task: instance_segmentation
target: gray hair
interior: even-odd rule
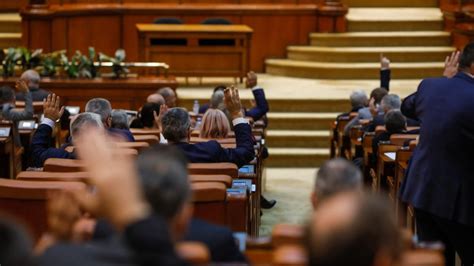
[[[218,109],[222,110],[225,109],[224,98],[224,93],[222,90],[218,90],[212,94],[210,101],[210,108]]]
[[[91,126],[100,128],[104,128],[101,118],[98,114],[87,112],[85,112],[80,114],[75,118],[71,124],[70,129],[72,137],[74,138],[81,129],[85,126]]]
[[[339,158],[325,161],[317,173],[315,185],[315,192],[319,202],[320,201],[338,193],[348,191],[353,191],[362,189],[363,183],[361,171],[354,164],[344,159]]]
[[[399,96],[395,94],[388,94],[382,98],[381,103],[382,110],[384,110],[384,112],[387,112],[391,110],[399,110],[401,106],[401,100]]]
[[[34,84],[39,84],[39,83],[41,79],[39,73],[34,70],[27,70],[21,75],[21,79],[27,80],[28,81]]]
[[[188,177],[187,165],[187,161],[183,153],[173,145],[157,145],[140,153],[136,163],[140,181],[146,198],[155,213],[160,215],[168,219],[172,219],[181,210],[185,203],[189,201],[191,197],[191,189]]]
[[[186,109],[182,108],[172,108],[164,115],[161,122],[162,122],[163,136],[169,141],[174,142],[178,142],[183,140],[188,137],[189,130],[191,126],[191,120],[189,115]]]
[[[111,128],[125,129],[129,129],[128,117],[127,113],[123,110],[113,110],[111,114],[112,118]]]
[[[162,95],[165,99],[171,96],[171,95],[175,95],[175,93],[173,89],[169,87],[163,87],[163,88],[158,89],[156,93]]]
[[[361,107],[366,105],[368,100],[368,96],[367,95],[364,91],[360,90],[359,90],[352,92],[352,94],[350,95],[350,99],[352,107]]]
[[[95,98],[88,101],[85,108],[85,112],[90,112],[98,114],[101,118],[103,122],[107,122],[105,121],[111,116],[112,110],[110,102],[106,99],[102,98]]]

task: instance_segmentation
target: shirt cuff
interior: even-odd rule
[[[235,126],[239,124],[247,124],[249,123],[247,119],[240,117],[238,118],[237,118],[232,121],[234,127]]]
[[[50,126],[48,127],[54,128],[55,126],[55,121],[52,120],[48,118],[43,118],[42,122],[40,123],[43,124]]]
[[[258,86],[255,86],[251,89],[252,91],[260,89],[264,89],[263,88],[257,85]]]

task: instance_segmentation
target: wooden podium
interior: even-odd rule
[[[223,76],[228,77],[243,78],[249,70],[249,56],[251,43],[251,39],[253,30],[249,27],[245,25],[202,25],[198,24],[178,25],[136,24],[139,40],[139,50],[140,60],[147,62],[153,61],[166,62],[170,67],[170,73],[177,76],[196,77],[202,77],[206,76],[211,77]]]

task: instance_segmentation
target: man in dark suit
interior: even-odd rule
[[[200,242],[206,245],[210,252],[212,263],[231,263],[246,262],[246,258],[239,250],[233,237],[232,231],[225,227],[214,225],[199,219],[191,219],[192,210],[191,191],[187,170],[187,161],[183,153],[174,146],[164,145],[157,145],[141,153],[138,158],[137,165],[140,183],[146,199],[152,208],[155,215],[165,218],[173,240],[178,242],[182,240]],[[95,227],[94,237],[96,242],[102,243],[102,249],[121,246],[120,242],[116,240],[116,233],[113,227],[104,220],[99,220]],[[122,256],[127,252],[121,252]],[[118,253],[116,257],[120,257]]]
[[[54,94],[47,97],[44,103],[43,108],[44,118],[32,137],[31,147],[32,155],[32,167],[42,167],[45,161],[49,158],[59,158],[74,159],[76,154],[68,152],[64,149],[60,149],[52,147],[51,142],[52,133],[56,122],[61,116],[65,108],[60,108],[60,98]],[[71,124],[71,132],[72,138],[79,133],[81,127],[88,125],[103,128],[103,125],[99,115],[92,113],[82,113],[75,118]]]
[[[49,207],[49,227],[52,233],[48,243],[43,242],[42,248],[46,248],[46,252],[41,256],[39,265],[137,265],[141,266],[158,265],[187,265],[176,255],[168,218],[152,212],[153,207],[145,199],[145,192],[141,189],[136,166],[132,158],[125,156],[115,156],[114,148],[109,144],[113,141],[103,130],[95,127],[86,127],[76,137],[78,154],[85,164],[86,169],[90,175],[90,180],[97,190],[93,192],[88,190],[69,192],[63,192],[60,199],[57,193],[49,204],[56,203],[55,207]],[[74,208],[79,212],[79,208],[100,218],[107,220],[120,234],[120,238],[106,242],[93,242],[80,245],[71,243],[71,223],[76,219],[70,214],[75,212]],[[186,193],[178,195],[174,191],[170,193],[153,195],[153,204],[164,203],[162,199],[172,200],[160,206],[164,206],[163,213],[171,210],[174,198],[179,202],[189,197]],[[141,170],[147,171],[151,169],[166,176],[170,172],[183,171],[165,163],[167,169],[154,167],[153,162],[148,161],[149,168]],[[182,183],[183,179],[174,180],[168,179],[148,180],[154,184],[153,188],[168,188],[167,180],[173,184]],[[175,209],[174,212],[179,212],[184,209]],[[177,188],[171,184],[171,189]],[[147,178],[153,177],[147,174]],[[53,210],[55,215],[51,217]],[[66,199],[70,200],[65,204]]]
[[[22,80],[26,82],[28,86],[31,93],[32,99],[34,101],[42,101],[51,93],[47,91],[39,88],[40,80],[41,80],[40,76],[36,71],[32,70],[26,70],[21,76],[20,80]],[[24,92],[21,92],[16,94],[16,100],[21,101],[25,101],[26,97],[24,96],[26,96]]]
[[[164,114],[161,120],[163,132],[163,136],[167,139],[168,142],[175,145],[182,150],[190,162],[195,163],[229,162],[234,163],[239,167],[244,166],[254,159],[255,155],[254,148],[254,141],[249,123],[244,117],[241,108],[241,104],[237,89],[233,88],[228,88],[225,92],[225,99],[227,108],[229,111],[233,121],[234,129],[236,140],[236,149],[230,149],[222,148],[218,142],[213,140],[206,142],[191,144],[189,142],[191,134],[191,121],[188,113],[185,109],[179,108],[173,108]]]
[[[129,142],[134,142],[135,140],[132,133],[129,129],[121,129],[112,127],[112,108],[110,103],[107,99],[101,98],[93,98],[86,103],[85,112],[95,113],[101,116],[102,122],[104,126],[110,134],[118,136]]]
[[[252,71],[248,73],[247,72],[246,87],[247,88],[251,89],[254,97],[255,106],[249,109],[244,109],[244,115],[247,117],[251,117],[255,121],[259,120],[265,116],[269,110],[269,106],[265,94],[264,89],[258,85],[258,78],[256,74]],[[227,87],[220,85],[214,89],[210,104],[205,104],[200,106],[199,113],[203,114],[210,108],[214,108],[221,109],[223,104],[223,99],[222,94]]]
[[[453,78],[431,78],[423,80],[415,93],[407,97],[402,104],[402,113],[408,117],[418,119],[421,124],[419,143],[414,153],[404,182],[401,188],[400,195],[402,200],[414,206],[419,239],[423,241],[443,241],[446,247],[448,265],[454,265],[454,250],[458,253],[465,265],[474,265],[474,254],[472,250],[472,242],[474,238],[474,183],[473,179],[474,167],[470,154],[474,149],[474,118],[472,110],[474,103],[474,42],[466,46],[461,56],[459,64],[459,72]]]

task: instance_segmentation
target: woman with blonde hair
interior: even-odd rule
[[[217,109],[208,109],[204,115],[202,121],[200,133],[200,138],[213,139],[221,139],[226,138],[231,130],[229,122],[227,116],[221,110]]]

